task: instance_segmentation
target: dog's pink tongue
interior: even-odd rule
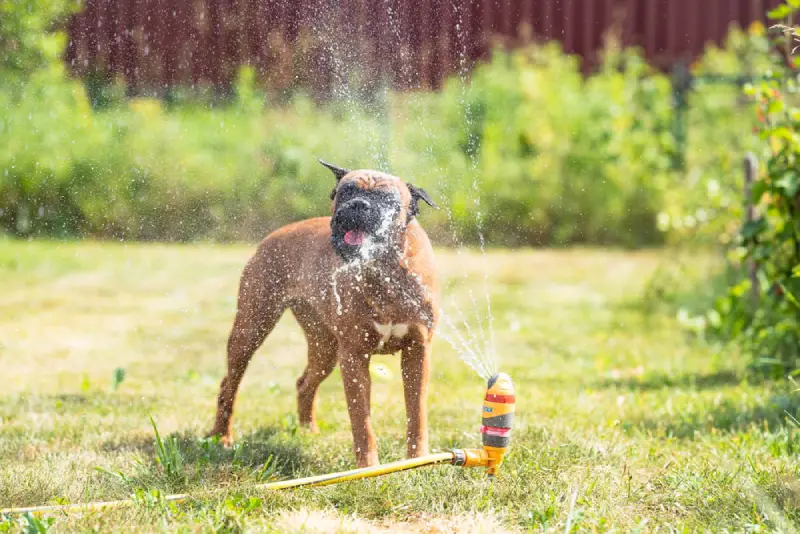
[[[359,246],[363,244],[366,236],[365,232],[358,230],[350,230],[345,233],[344,238],[345,243],[351,246]]]

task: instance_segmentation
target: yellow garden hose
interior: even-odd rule
[[[426,466],[447,463],[464,467],[486,467],[490,478],[495,476],[502,461],[510,441],[510,433],[515,401],[513,383],[508,375],[500,373],[490,378],[483,406],[483,422],[482,431],[484,449],[458,449],[376,466],[298,479],[266,483],[245,487],[256,490],[279,490],[307,486],[322,486],[374,477],[382,475]],[[0,515],[33,514],[41,514],[49,512],[85,512],[130,506],[137,502],[133,499],[125,499],[112,501],[10,508],[0,510]],[[194,494],[177,494],[165,496],[163,502],[177,502],[227,491],[232,488],[218,489]]]
[[[435,464],[448,463],[453,463],[455,453],[451,451],[424,456],[371,467],[357,469],[330,474],[313,476],[299,479],[273,482],[250,486],[246,488],[257,490],[279,490],[307,486],[322,486],[373,477]],[[26,507],[2,509],[0,515],[22,514],[26,513],[39,514],[50,512],[84,512],[129,506],[135,503],[134,499],[126,499],[112,501]],[[177,494],[164,496],[164,502],[175,502],[187,500],[193,497],[207,496],[225,491],[224,489],[217,489],[197,494]]]
[[[382,465],[323,475],[314,476],[293,480],[281,481],[254,486],[256,489],[275,490],[293,488],[303,486],[322,486],[366,478],[374,477],[390,473],[398,472],[425,466],[443,463],[453,463],[454,453],[450,451],[395,462]]]

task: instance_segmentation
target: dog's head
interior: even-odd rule
[[[363,260],[368,261],[386,254],[400,254],[403,250],[405,231],[408,225],[418,213],[420,200],[433,207],[437,207],[425,191],[394,176],[377,171],[367,170],[349,171],[321,161],[328,168],[335,174],[336,183],[331,196],[333,200],[331,226],[333,247],[345,261]]]

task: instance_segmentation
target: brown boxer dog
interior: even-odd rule
[[[375,437],[370,420],[370,355],[402,352],[401,362],[407,418],[407,455],[414,458],[428,453],[427,410],[426,406],[431,340],[438,317],[438,286],[431,242],[416,219],[419,201],[437,207],[425,191],[386,173],[368,170],[350,171],[319,161],[334,172],[336,179],[331,217],[321,217],[290,224],[266,236],[244,269],[240,282],[237,311],[227,346],[227,376],[221,381],[215,425],[210,435],[220,435],[227,446],[232,443],[231,422],[237,391],[249,361],[286,309],[290,309],[305,333],[308,345],[308,364],[297,382],[298,420],[313,432],[318,432],[315,420],[316,393],[321,382],[340,364],[358,467],[379,464]]]

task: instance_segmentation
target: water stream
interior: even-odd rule
[[[465,35],[465,10],[469,9],[468,3],[456,10],[457,16],[455,21],[458,71],[462,86],[461,99],[466,130],[470,132],[468,142],[469,170],[472,174],[471,191],[474,197],[475,226],[483,273],[481,282],[477,285],[464,268],[459,275],[467,288],[468,302],[463,305],[469,308],[466,312],[455,299],[452,291],[455,280],[445,283],[437,335],[450,344],[460,359],[485,380],[497,371],[494,328],[494,318],[492,313],[480,198],[479,172],[476,147],[478,140],[473,132],[473,115],[467,95],[470,68]],[[337,28],[325,24],[321,29],[329,35],[326,45],[335,67],[335,97],[345,103],[345,107],[354,117],[366,106],[360,100],[365,88],[357,84],[358,76],[351,75],[359,62],[360,53],[345,39],[338,39]],[[373,148],[361,168],[371,167],[391,172],[391,146],[392,116],[389,109],[391,97],[388,80],[382,79],[376,97],[366,107],[381,122],[381,133],[370,143]],[[332,275],[331,284],[339,315],[344,313],[338,278],[352,270],[359,278],[362,266],[372,258],[375,250],[375,241],[363,245],[360,257],[338,268]],[[389,30],[387,37],[389,45],[400,51],[407,36],[402,33],[390,1],[386,0],[375,5],[375,9],[385,9]],[[467,261],[463,241],[459,238],[450,208],[445,202],[440,202],[447,215],[457,253]],[[432,155],[436,133],[429,130],[420,122],[409,126],[422,129],[429,146],[426,150]],[[406,72],[405,86],[412,86],[412,72]],[[356,127],[355,135],[369,135],[364,127]],[[423,98],[414,92],[404,95],[413,100]],[[431,169],[431,177],[446,170],[434,168]],[[418,177],[403,177],[415,181]],[[445,199],[447,195],[441,194],[438,198]]]

